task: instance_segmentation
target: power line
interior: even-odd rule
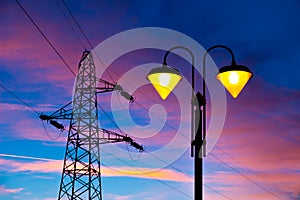
[[[33,160],[50,161],[64,161],[62,160],[52,159],[48,158],[44,158],[28,156],[21,155],[5,154],[0,153],[0,157],[9,157],[13,158],[28,159]],[[159,182],[169,187],[171,187],[170,186],[178,192],[183,193],[182,191],[178,191],[178,189],[174,187],[167,183],[155,178],[147,173],[143,173],[150,177]],[[230,199],[223,194],[209,186],[204,184],[204,186],[205,186],[211,190],[215,192],[228,199]],[[111,169],[117,172],[118,172],[118,170],[105,164],[102,162],[101,164],[106,167]],[[192,198],[189,195],[187,196],[190,198]],[[185,197],[187,194],[184,193]],[[102,151],[107,152],[102,149]],[[115,157],[114,155],[111,156]],[[122,160],[121,160],[122,162],[124,161]],[[135,168],[134,166],[133,168]]]
[[[72,69],[67,63],[62,56],[58,51],[53,45],[47,37],[42,31],[39,27],[35,22],[33,19],[25,9],[20,3],[18,0],[16,0],[16,2],[21,9],[32,23],[40,33],[50,46],[55,52],[60,59],[62,60],[65,65],[75,77],[76,75]]]
[[[34,112],[38,114],[40,114],[37,110],[32,107],[23,100],[16,95],[3,85],[0,83],[0,87],[1,87],[5,90],[11,95],[14,97],[23,104]]]
[[[67,63],[62,56],[50,41],[47,37],[42,31],[29,14],[25,9],[19,2],[18,0],[16,0],[16,1],[18,5],[29,19],[32,23],[37,29],[43,37],[48,43],[55,52],[74,76],[76,76],[76,75],[69,65]],[[166,185],[176,191],[186,196],[187,197],[191,198],[193,197],[179,190],[173,186],[148,174],[140,170],[138,170],[150,177],[161,183]],[[80,30],[91,47],[92,49],[92,46],[90,42],[80,26],[78,22],[70,10],[65,2],[66,1],[63,1],[69,12],[76,23]],[[1,84],[1,86],[15,97],[20,100],[23,104],[30,108],[34,111],[39,114],[39,113],[32,108],[22,100],[16,96],[4,87]],[[128,163],[116,157],[108,152],[101,150],[120,160],[130,166]],[[112,78],[112,76],[111,76],[108,71],[109,76]],[[100,105],[100,108],[104,111],[104,110]],[[103,112],[107,115],[108,118],[108,116],[106,112]],[[109,117],[112,122],[113,120]]]
[[[173,168],[174,170],[183,174],[193,179],[193,177],[192,177],[181,170],[175,167],[171,164],[163,160],[151,153],[145,150],[145,152],[152,156],[154,158],[164,163],[169,167]],[[96,103],[108,118],[115,126],[122,134],[123,132],[118,126],[115,122],[107,113],[100,104]],[[160,180],[156,179],[157,181],[162,183],[168,186],[173,189],[174,189],[174,187],[169,185],[164,182]],[[205,184],[202,184],[209,188],[213,191],[217,191],[215,190],[209,186]],[[220,194],[220,195],[225,197],[228,198],[225,195],[218,191],[216,192]],[[113,155],[114,154],[109,154],[112,156],[120,160],[120,159]],[[148,175],[150,174],[144,173],[147,175],[153,178],[153,176]],[[178,192],[182,193],[182,191],[178,191],[178,190],[179,189],[175,188]],[[101,150],[107,153],[107,152],[103,150],[103,147]],[[124,162],[126,161],[121,160]]]
[[[259,184],[257,183],[247,176],[243,174],[239,171],[223,161],[222,161],[214,155],[211,156],[213,156],[220,161],[225,164],[232,169],[239,173],[239,174],[247,179],[262,189],[266,192],[279,199],[282,199],[279,197],[275,194],[269,191]],[[177,171],[186,175],[186,174],[177,168],[163,160],[153,154],[152,154],[149,152],[145,151],[153,157],[162,162],[163,162]],[[228,199],[230,199],[227,196],[218,191],[216,192],[218,193],[224,197]],[[168,126],[174,130],[178,130],[176,128],[171,125],[167,123],[166,123]],[[134,103],[136,103],[141,107],[146,110],[148,110],[145,107],[140,104],[136,102]],[[153,116],[161,120],[159,116],[155,115]],[[116,123],[110,118],[109,118],[116,126],[117,127]],[[211,188],[211,187],[205,184],[202,184],[209,188]],[[213,191],[217,191],[215,190],[213,189]],[[105,112],[104,109],[103,111]],[[185,137],[187,138],[186,135]]]
[[[170,167],[174,169],[174,170],[183,174],[186,176],[187,176],[193,179],[193,177],[187,174],[181,170],[176,167],[175,167],[171,164],[166,162],[166,161],[163,160],[151,153],[145,150],[145,152],[149,154],[153,157],[162,162],[168,165],[168,167]],[[204,183],[202,184],[211,190],[226,198],[227,199],[231,199],[221,192],[214,189],[210,186]]]
[[[37,29],[43,37],[48,43],[55,52],[74,76],[76,76],[76,75],[72,69],[66,62],[62,56],[53,45],[49,40],[46,35],[42,32],[38,25],[37,25],[29,14],[21,4],[20,4],[18,0],[16,0],[16,1],[18,5],[29,19],[32,23]],[[80,25],[71,11],[64,0],[63,1],[64,5],[65,5],[69,12],[71,16],[75,22],[81,32],[91,47],[92,48],[91,42],[90,42]],[[270,192],[265,189],[255,182],[253,181],[248,177],[244,175],[234,168],[230,166],[226,163],[222,161],[223,163],[227,165],[231,168],[236,171],[241,175],[245,177],[252,182],[260,187],[267,192],[277,197],[277,196]],[[31,109],[35,112],[38,113],[36,110],[31,107],[26,103],[22,100],[16,96],[4,87],[2,85],[0,86],[6,90],[20,101],[25,105]],[[166,123],[168,126],[175,130],[177,130],[175,128],[167,123]],[[147,109],[145,107],[139,104],[137,104],[141,107],[145,109]],[[108,117],[108,115],[107,114],[102,107],[100,107],[104,112]],[[113,78],[112,77],[108,71],[107,72],[111,78]],[[113,121],[110,117],[108,118],[112,121]],[[159,119],[161,119],[157,116],[154,117],[156,117]],[[116,126],[116,127],[118,126],[114,123]],[[229,197],[223,196],[227,198]],[[210,187],[208,186],[207,186],[208,188]],[[99,60],[102,62],[100,59]]]
[[[241,173],[241,172],[234,168],[229,165],[223,161],[220,161],[225,164],[232,169],[239,173],[239,174],[247,179],[262,189],[266,192],[270,194],[278,199],[282,199],[275,194],[276,193],[271,192],[259,184],[257,183],[247,176]],[[170,124],[168,123],[164,123],[172,129],[174,130],[178,130]],[[136,102],[134,103],[136,103],[141,107],[146,110],[148,110],[145,107],[140,104]],[[224,197],[228,199],[229,198],[218,191],[216,192],[218,193]],[[155,115],[152,115],[158,119],[162,120],[159,116]],[[163,162],[164,162],[163,160],[156,157],[159,160]],[[202,184],[208,187],[209,189],[209,186],[208,185]],[[182,134],[185,138],[187,138],[186,136]],[[175,168],[171,165],[168,166],[172,166],[170,167]],[[177,171],[181,172],[181,171],[177,169]],[[154,157],[154,156],[152,153],[151,155]],[[213,191],[217,191],[215,190],[213,189]],[[214,156],[213,154],[212,156]],[[217,157],[216,159],[218,159]]]
[[[256,173],[258,172],[256,172],[253,170],[252,170],[236,158],[231,155],[223,150],[223,149],[217,146],[216,147],[216,148],[223,152],[226,155],[238,163],[244,168],[249,171],[249,172],[254,174],[262,179],[263,179],[263,181],[277,189],[279,190],[281,189],[277,187],[277,186],[263,178],[264,177],[260,177],[262,176]],[[286,195],[282,193],[282,190],[280,193],[284,195]]]
[[[127,162],[106,151],[103,148],[100,150],[108,154],[114,158],[119,160],[127,165],[132,167],[144,174],[150,177],[158,182],[159,182],[184,195],[190,198],[192,198],[191,196],[179,190],[173,186],[165,182],[154,177],[138,168],[135,167],[131,165]],[[108,114],[103,108],[100,104],[97,103],[97,104],[104,113],[106,116],[116,127],[121,133],[123,132],[111,118]],[[107,167],[109,167],[102,162],[101,163],[101,164]],[[182,173],[185,175],[187,175],[184,172],[180,171]],[[172,168],[176,169],[175,167]]]
[[[281,198],[277,196],[277,195],[270,191],[265,188],[258,183],[253,180],[246,175],[241,172],[233,167],[231,166],[227,163],[221,159],[216,156],[217,155],[211,154],[212,158],[213,157],[224,164],[228,167],[230,168],[246,179],[254,184],[269,194],[278,199],[282,199]]]
[[[175,167],[171,164],[156,156],[150,152],[149,152],[145,150],[146,154],[147,153],[156,159],[166,164],[167,164],[167,166],[172,168],[177,171],[193,179],[193,177],[187,174],[181,170]]]
[[[217,193],[227,199],[232,200],[232,199],[228,197],[219,191],[213,188],[212,187],[205,184],[203,184],[203,185],[216,193]]]
[[[140,172],[159,182],[165,185],[186,196],[187,197],[192,199],[193,198],[189,195],[179,190],[175,187],[171,185],[166,182],[156,178],[145,172],[140,169],[133,166],[132,166],[125,161],[118,158],[113,155],[102,149],[100,149],[104,152],[109,154],[113,157],[117,158],[118,159],[124,163],[136,169]],[[21,155],[5,154],[0,153],[0,157],[9,157],[13,158],[28,159],[33,160],[50,161],[64,161],[62,160],[58,160],[54,159],[44,158],[28,156]],[[105,164],[102,161],[101,163],[102,165],[115,171],[118,172],[118,170]]]
[[[164,163],[169,167],[173,168],[176,171],[180,173],[193,179],[193,177],[187,174],[181,170],[171,164],[156,156],[150,152],[149,153],[146,149],[145,152],[152,156],[154,158]],[[100,108],[109,119],[121,133],[123,132],[117,125],[113,119],[109,116],[103,108],[102,106],[97,103]],[[203,183],[203,185],[227,199],[231,199],[221,192],[214,189],[210,186],[206,184]],[[118,158],[112,154],[108,153],[112,156],[124,162],[126,162]],[[107,152],[102,149],[103,151],[107,153]],[[129,165],[128,162],[127,164]],[[148,175],[147,172],[146,174]],[[160,179],[159,181],[161,181]],[[172,187],[173,189],[173,186]]]
[[[52,48],[60,58],[73,75],[76,76],[76,75],[69,65],[67,63],[63,57],[49,40],[32,18],[22,5],[20,4],[18,0],[16,0],[17,3],[22,10],[30,20],[35,27],[37,28],[40,33]],[[91,43],[89,39],[87,37],[83,30],[68,6],[64,0],[63,1],[63,2],[73,19],[83,35],[89,44],[91,48],[93,48]],[[105,70],[113,81],[114,83],[114,80],[108,70]],[[140,104],[137,104],[145,110],[147,110],[145,107]],[[175,130],[177,130],[176,129],[167,123],[166,123],[169,127]],[[97,56],[102,65],[105,66],[104,64],[98,56],[97,54]],[[148,96],[143,93],[140,93],[143,95],[147,97],[153,102]],[[156,115],[157,119],[163,120],[157,116]],[[75,31],[73,31],[75,35]],[[187,136],[182,135],[185,137]]]
[[[182,194],[187,197],[192,199],[193,197],[188,194],[185,193],[173,186],[164,181],[158,179],[148,173],[145,172],[138,168],[133,166],[127,162],[121,159],[110,153],[102,149],[100,150],[102,151],[117,159],[127,165],[134,168],[138,171],[148,176],[161,183],[165,185]]]
[[[70,15],[75,23],[79,29],[81,33],[85,39],[88,43],[91,49],[93,49],[93,46],[85,33],[82,28],[78,21],[65,1],[66,0],[62,0],[62,1],[64,5],[67,9]],[[115,82],[112,76],[108,70],[105,70],[112,81]],[[98,55],[97,53],[96,55],[98,59],[105,68],[105,65]]]
[[[85,39],[88,43],[91,49],[93,49],[93,47],[90,41],[84,31],[80,25],[78,21],[65,1],[66,0],[62,0],[64,5],[67,9],[70,15],[84,37]],[[149,96],[140,91],[140,95],[141,94],[151,101],[151,102],[155,103]],[[113,82],[115,82],[111,74],[108,69],[106,70],[105,70]],[[97,53],[96,55],[97,57],[100,62],[104,67],[105,65],[102,61],[98,55]],[[147,109],[143,106],[140,104],[139,104],[136,102],[140,107],[147,111]],[[165,124],[176,131],[176,129],[175,129],[167,123]],[[111,70],[114,74],[119,75],[119,74],[112,70]],[[156,118],[162,121],[162,119],[157,116]],[[77,35],[74,30],[74,34]],[[184,135],[182,135],[182,136],[188,138]],[[71,27],[72,27],[70,23],[69,23]],[[85,48],[83,44],[82,46]],[[105,112],[104,109],[103,112]],[[152,113],[152,114],[156,115],[153,113]],[[81,44],[81,39],[80,42]],[[73,30],[73,28],[71,29]]]
[[[122,134],[123,132],[116,123],[109,115],[99,103],[97,101],[97,104],[100,108],[102,111],[106,116],[113,124]]]
[[[239,174],[247,179],[262,189],[266,192],[279,199],[281,199],[281,198],[277,196],[277,195],[272,192],[269,191],[259,184],[257,183],[247,176],[241,173],[241,172],[234,168],[229,165],[223,161],[220,161],[230,167],[232,169],[239,173]],[[175,128],[171,125],[167,123],[166,123],[171,129],[176,130],[178,129]],[[146,108],[142,106],[143,105],[137,103],[139,106],[146,110]],[[153,116],[161,120],[160,117],[159,117],[155,115]],[[158,159],[163,162],[164,162],[164,161],[156,157]],[[188,138],[184,135],[182,135],[186,138]],[[168,165],[170,166],[174,168],[172,165]],[[153,156],[155,155],[150,154]],[[214,156],[213,154],[212,156]],[[203,185],[205,185],[204,183]],[[228,198],[227,196],[226,198]]]
[[[72,31],[80,43],[84,50],[86,48],[85,45],[84,45],[82,40],[76,32],[75,29],[72,24],[70,20],[67,16],[65,12],[64,12],[62,7],[58,2],[58,0],[56,0],[56,4],[57,4],[61,12],[64,16],[66,19],[72,30]]]
[[[67,9],[70,15],[74,21],[77,26],[84,37],[85,39],[88,43],[91,49],[93,49],[93,46],[85,33],[81,27],[78,21],[75,17],[70,9],[66,3],[65,0],[62,0],[62,1],[64,5]]]
[[[44,121],[42,121],[42,123],[44,130],[46,134],[51,140],[56,141],[59,137],[60,139],[61,134],[62,136],[63,130],[60,130],[60,131],[59,135],[58,133],[56,137],[52,137],[49,133],[44,123]]]
[[[102,148],[101,150],[106,153],[113,157],[114,158],[119,160],[129,166],[134,168],[142,173],[163,184],[180,193],[190,198],[192,198],[191,196],[185,193],[180,190],[179,190],[175,187],[162,180],[156,178],[138,168],[131,165],[127,162],[106,151]],[[117,125],[111,118],[108,114],[103,108],[100,104],[97,103],[97,104],[104,113],[114,124],[119,130],[122,134],[122,131]],[[168,166],[170,166],[177,171],[187,176],[184,172],[175,167],[171,165]],[[154,154],[148,153],[151,155],[155,158],[160,160],[161,161],[166,163],[166,162],[160,159],[156,156],[152,155]],[[102,162],[101,163],[102,165],[110,168],[115,170],[115,169],[106,165]],[[57,140],[53,138],[48,135],[52,140]],[[61,134],[60,132],[60,134],[59,137]]]
[[[80,25],[78,21],[67,4],[65,1],[66,0],[62,0],[64,5],[67,9],[70,15],[75,23],[78,27],[80,31],[88,43],[91,49],[93,49],[93,47],[90,41],[84,31]],[[147,95],[142,92],[139,93],[141,94],[154,103],[154,101]],[[108,71],[110,70],[106,70],[106,71],[113,82],[115,82],[111,75],[112,74]],[[103,66],[105,66],[105,65],[99,57],[97,53],[96,55],[97,57]],[[140,104],[137,104],[145,110],[147,111],[147,109],[145,107]],[[119,74],[112,70],[111,71],[115,73],[113,74],[119,75]],[[168,125],[170,124],[167,124],[170,128],[174,128],[171,126]],[[162,121],[158,116],[157,119],[160,119]],[[75,34],[77,35],[78,34],[74,33]],[[175,128],[174,130],[176,130]],[[186,137],[185,135],[184,137]]]
[[[21,6],[22,9],[36,27],[44,37],[50,45],[56,52],[64,62],[68,68],[68,65],[63,58],[58,52],[55,47],[54,47],[43,33],[32,19],[25,10],[19,3],[17,0],[16,0],[19,6]],[[142,171],[137,168],[136,169],[150,177],[155,180],[163,184],[180,193],[190,198],[192,198],[191,196],[179,190],[173,186],[148,174],[143,171]],[[105,111],[102,107],[102,106],[98,104],[99,106],[107,117],[112,121],[119,130],[121,130],[117,125],[110,117]],[[109,154],[113,157],[124,162],[128,165],[131,166],[128,163],[113,155],[102,149],[101,150]],[[23,103],[25,103],[28,107],[32,108],[30,106],[20,99]],[[75,75],[75,73],[69,68],[73,75]],[[53,138],[48,135],[50,138],[51,139],[55,139]],[[131,167],[133,167],[132,165]]]
[[[133,102],[140,106],[143,110],[148,111],[148,109],[144,106],[141,104],[137,102]],[[175,131],[177,131],[177,129],[173,126],[170,124],[166,122],[165,123],[167,126]],[[159,116],[152,112],[151,114],[156,118],[162,122],[164,122],[163,119],[162,120]],[[188,139],[189,139],[189,138],[181,133],[179,133],[183,135],[182,136]]]
[[[23,100],[13,93],[6,87],[0,83],[0,87],[1,87],[5,90],[11,95],[27,107],[38,115],[42,113],[40,113],[35,109],[28,104]],[[42,125],[43,123],[44,130],[46,134],[50,139],[54,141],[58,139],[61,135],[63,131],[60,132],[55,138],[51,137],[46,128],[43,121],[42,120]]]
[[[63,57],[54,46],[50,41],[48,38],[39,27],[37,24],[26,10],[18,0],[15,1],[28,18],[35,27],[47,42],[52,49],[54,50],[57,55],[62,61],[71,73],[76,77],[76,75],[75,73],[65,60]],[[10,92],[13,96],[14,96],[24,104],[28,107],[35,111],[37,114],[41,114],[39,113],[27,104],[22,100],[12,93]],[[61,132],[56,138],[52,138],[49,134],[44,125],[43,123],[44,128],[46,133],[50,139],[55,140],[59,138],[61,134]]]

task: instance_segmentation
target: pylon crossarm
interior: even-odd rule
[[[132,103],[135,101],[135,97],[127,92],[122,86],[116,83],[116,84],[111,83],[102,79],[99,79],[99,81],[97,81],[103,85],[96,87],[96,94],[98,94],[103,93],[116,91],[120,93],[124,98],[128,100]]]
[[[102,137],[100,136],[103,141],[102,144],[109,143],[125,142],[129,144],[135,148],[140,152],[143,152],[145,150],[143,145],[141,145],[135,142],[132,138],[127,135],[122,135],[118,133],[104,129],[99,129],[99,132],[102,132]]]
[[[97,91],[96,89],[96,94],[101,93],[112,92],[115,88],[116,84],[108,82],[108,81],[101,79],[96,80],[98,81],[98,86],[96,87]]]
[[[43,114],[40,114],[39,118],[44,121],[47,121],[57,119],[62,119],[71,120],[72,118],[72,106],[71,108],[72,101],[68,103],[59,109],[52,113],[53,114],[48,115],[41,113]]]

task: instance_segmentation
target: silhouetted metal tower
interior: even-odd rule
[[[91,54],[85,51],[79,64],[78,73],[76,77],[75,88],[73,99],[73,116],[70,122],[67,145],[66,150],[62,175],[60,190],[58,199],[64,199],[65,196],[68,199],[102,199],[101,190],[100,156],[98,122],[96,102],[96,75],[94,62]]]
[[[143,146],[139,145],[126,135],[121,135],[117,133],[103,129],[98,128],[97,93],[110,92],[114,90],[118,91],[127,99],[133,102],[134,98],[122,89],[120,85],[110,83],[103,80],[97,80],[96,73],[96,69],[92,55],[90,51],[84,51],[81,59],[79,65],[78,73],[76,77],[75,88],[73,102],[66,105],[51,115],[40,115],[40,119],[49,121],[54,126],[59,129],[63,130],[64,126],[57,122],[55,119],[69,119],[70,121],[68,136],[61,180],[59,195],[58,199],[79,200],[102,200],[101,178],[100,163],[100,144],[118,142],[126,142],[138,149],[140,151],[144,151]],[[97,87],[99,82],[105,85],[102,87]],[[73,103],[72,110],[66,108]]]

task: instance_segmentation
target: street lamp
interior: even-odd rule
[[[220,68],[216,77],[223,85],[232,96],[233,98],[237,98],[237,97],[248,81],[253,75],[248,67],[236,64],[235,57],[232,50],[228,47],[224,45],[215,45],[209,48],[208,48],[203,57],[203,89],[202,94],[198,91],[195,95],[195,76],[194,55],[186,46],[176,46],[171,48],[165,53],[162,67],[154,68],[148,73],[147,78],[152,84],[163,100],[165,100],[182,78],[178,70],[168,67],[166,59],[170,52],[176,49],[184,49],[192,56],[192,93],[191,116],[191,132],[192,136],[191,151],[191,156],[194,157],[194,172],[195,176],[194,185],[194,200],[203,200],[203,191],[202,187],[203,183],[203,161],[202,157],[206,155],[206,88],[205,84],[206,76],[206,58],[209,52],[214,49],[219,48],[225,49],[230,53],[232,60],[230,65]],[[197,129],[196,135],[195,133],[196,127]],[[197,104],[195,100],[197,100]],[[197,189],[201,188],[201,190]]]

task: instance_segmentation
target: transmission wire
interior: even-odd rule
[[[185,193],[179,190],[175,187],[169,184],[164,181],[158,179],[153,176],[152,176],[148,173],[145,172],[138,168],[133,166],[127,162],[123,160],[108,152],[104,150],[103,149],[102,147],[101,151],[103,151],[113,157],[117,159],[127,165],[134,168],[140,172],[146,175],[163,184],[166,185],[171,188],[187,197],[192,199],[193,197],[188,194]]]
[[[280,190],[277,186],[270,182],[266,180],[258,174],[253,170],[252,170],[236,158],[231,155],[223,150],[223,149],[217,146],[216,147],[216,148],[223,152],[226,155],[240,164],[240,165],[253,174],[254,174],[262,179],[263,179],[263,181]],[[281,192],[280,193],[284,195],[286,195]]]
[[[62,1],[64,5],[67,9],[70,15],[74,21],[77,26],[84,37],[85,39],[88,43],[91,49],[93,49],[93,46],[85,33],[82,28],[78,21],[65,1],[66,0],[62,0]],[[108,70],[105,70],[112,81],[115,82],[111,74]],[[105,65],[98,55],[97,53],[96,55],[101,64],[105,67]]]
[[[18,0],[16,0],[16,1],[18,5],[30,20],[32,23],[38,30],[43,37],[48,43],[59,57],[64,63],[68,68],[73,75],[76,76],[76,75],[69,65],[66,62],[62,56],[53,45],[35,22],[29,14],[25,9],[19,2]],[[184,195],[190,198],[192,198],[191,196],[181,191],[167,183],[152,176],[148,174],[147,175],[159,182],[166,185],[171,188]],[[0,85],[2,87],[10,93],[19,100],[25,105],[30,108],[34,111],[39,114],[36,110],[32,108],[26,103],[22,100],[16,96],[4,87],[5,86]],[[105,153],[107,153],[118,159],[122,161],[122,160],[107,152]],[[104,110],[101,106],[99,107],[103,110]],[[110,74],[109,76],[112,78]],[[106,112],[106,116],[108,116]],[[103,149],[101,150],[105,152]],[[89,44],[91,45],[90,41]],[[81,27],[80,30],[82,30]],[[78,22],[77,24],[79,25]],[[123,162],[125,162],[124,160]],[[141,172],[143,172],[142,170]],[[119,127],[118,128],[119,130]]]
[[[173,168],[174,170],[179,172],[186,176],[192,178],[193,180],[193,177],[187,174],[181,170],[176,167],[175,168],[172,164],[168,163],[165,161],[156,156],[150,152],[149,152],[145,150],[145,152],[152,156],[154,158],[164,163],[169,167]],[[118,126],[115,122],[107,113],[100,104],[97,103],[97,104],[104,113],[115,126],[119,131],[123,133],[123,132]],[[227,199],[232,199],[228,197],[222,193],[214,189],[210,186],[204,183],[203,184],[203,185],[215,192],[224,197]],[[112,154],[109,154],[112,156],[122,161],[123,162],[127,162],[125,161],[124,161],[118,158]],[[103,151],[107,153],[107,152],[102,149]],[[148,175],[147,172],[146,174]],[[160,179],[159,181],[161,181]]]
[[[47,37],[42,31],[39,27],[35,22],[33,19],[26,10],[20,3],[18,0],[16,0],[16,2],[21,9],[25,14],[31,22],[36,28],[43,37],[47,42],[50,46],[55,52],[60,59],[62,60],[65,65],[70,71],[75,77],[76,75],[72,69],[67,63],[62,56],[50,41]]]
[[[219,191],[215,189],[208,185],[204,184],[203,185],[216,193],[217,193],[227,199],[232,200],[234,200],[230,198],[225,195]]]
[[[277,196],[277,195],[272,192],[271,192],[262,186],[261,185],[250,178],[249,177],[238,170],[231,166],[227,163],[221,159],[219,158],[215,155],[211,153],[212,158],[213,157],[224,164],[228,167],[230,168],[246,179],[254,184],[272,196],[278,198],[276,199],[281,199],[281,198]]]
[[[78,21],[65,1],[66,0],[62,0],[69,13],[76,24],[84,37],[90,46],[91,49],[93,49],[93,47],[90,41],[84,31],[80,25]],[[146,97],[152,102],[155,103],[154,100],[147,95],[140,91],[140,95],[141,94]],[[113,82],[115,82],[109,70],[105,70]],[[105,65],[102,61],[98,55],[97,53],[96,55],[97,57],[103,66],[105,66]],[[143,105],[139,104],[135,101],[140,107],[147,111],[148,111]],[[171,128],[176,131],[176,129],[168,123],[164,123]],[[182,134],[181,135],[189,140],[191,140],[188,137]],[[160,117],[156,116],[156,118],[162,121],[162,119]],[[118,75],[119,74],[112,70],[111,71]],[[154,115],[155,115],[155,113],[151,113]],[[85,48],[83,45],[83,44],[81,45]],[[103,112],[105,112],[104,109]],[[118,129],[120,130],[119,127]]]
[[[32,107],[23,100],[16,95],[12,92],[6,87],[0,83],[0,87],[1,87],[5,90],[11,95],[23,104],[34,112],[38,114],[40,114],[37,110]]]
[[[79,41],[82,47],[85,48],[85,47],[82,40],[76,32],[69,18],[68,18],[66,14],[63,10],[62,6],[58,3],[58,0],[56,0],[56,4],[57,4],[60,10],[66,19],[70,26],[72,30],[72,31],[76,37]]]
[[[76,75],[72,69],[66,62],[62,56],[53,45],[49,40],[46,35],[42,32],[38,25],[37,25],[29,14],[25,9],[19,2],[18,0],[16,0],[16,1],[18,5],[29,19],[32,23],[38,30],[43,37],[48,43],[55,52],[63,62],[73,75],[76,76]],[[91,47],[92,49],[92,46],[88,39],[84,33],[78,22],[74,16],[71,11],[67,6],[67,5],[64,0],[63,1],[70,13],[75,22],[81,31]],[[39,114],[36,110],[31,107],[25,102],[6,89],[6,88],[1,85],[0,86],[6,90],[20,101],[25,105],[31,109],[35,112]],[[274,196],[279,197],[268,191],[262,187],[257,183],[253,181],[248,177],[244,175],[240,172],[237,172],[241,175],[245,177],[247,177],[247,179],[263,189],[265,191]],[[225,164],[234,170],[237,171],[239,171],[229,165],[225,162],[220,159],[216,158],[218,160]],[[175,130],[177,129],[167,123],[166,123],[168,126]],[[139,104],[137,105],[140,105],[142,108],[147,109]],[[106,70],[111,78],[112,78],[108,71]],[[161,120],[158,116],[154,116],[156,117]],[[211,189],[213,189],[208,186],[205,186]],[[112,121],[113,121],[110,117],[108,118]],[[120,129],[117,125],[116,127],[120,130]],[[107,116],[108,116],[106,112],[104,112]],[[225,196],[224,196],[224,197],[228,198]]]
[[[58,137],[59,139],[62,134],[64,132],[61,130],[59,134],[55,137],[52,137],[49,133],[45,125],[44,121],[42,121],[43,127],[46,134],[50,139],[54,141],[58,140]]]

